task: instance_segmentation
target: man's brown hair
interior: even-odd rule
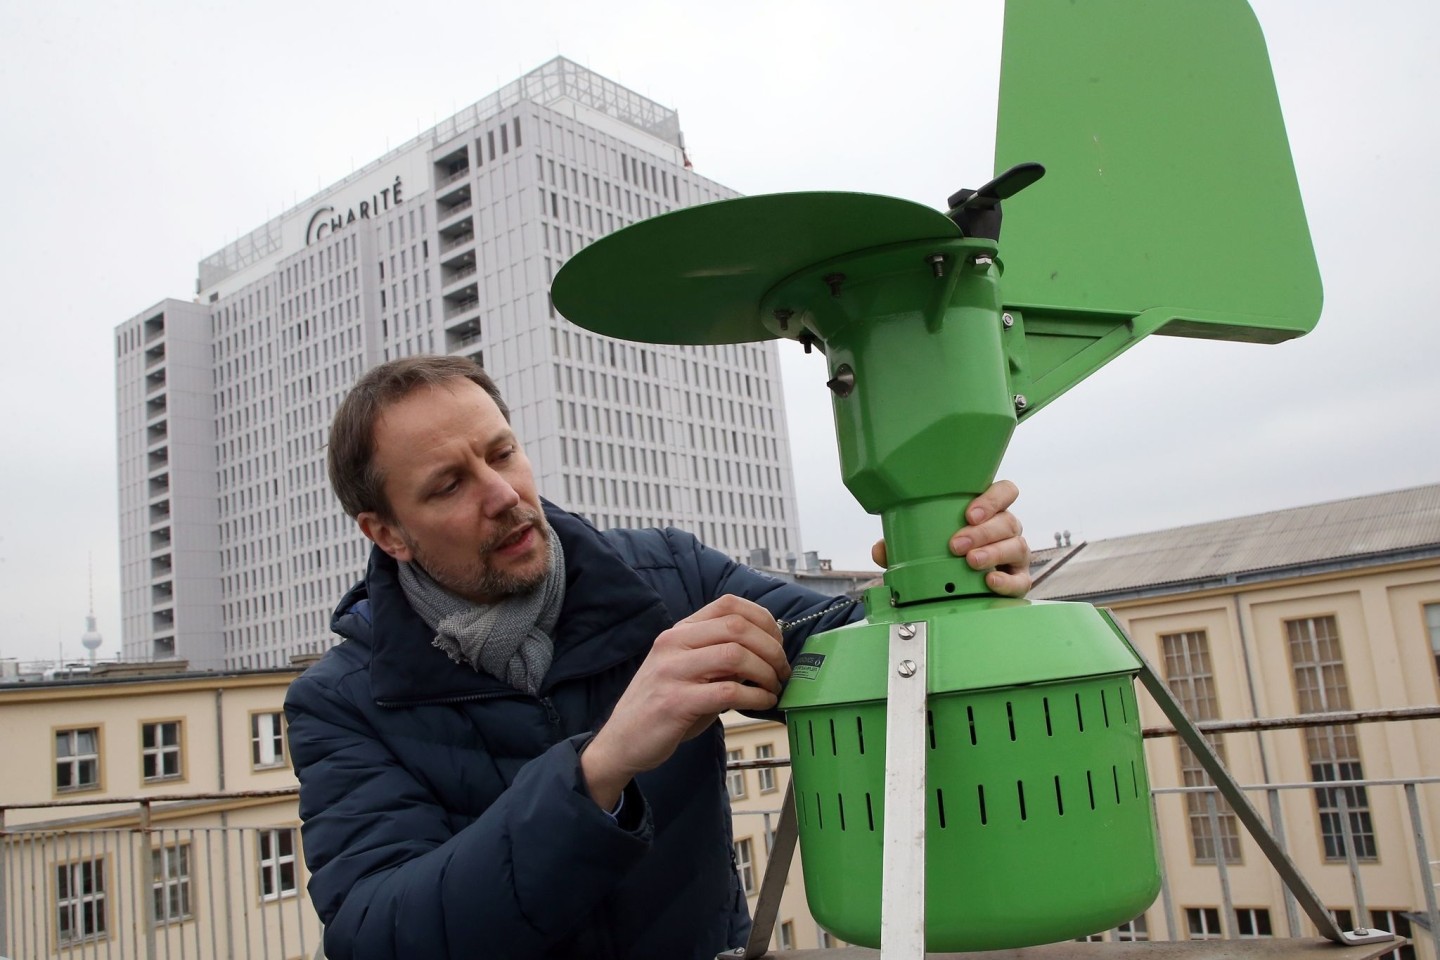
[[[384,477],[375,464],[375,428],[380,417],[387,408],[424,386],[442,386],[453,380],[469,380],[484,389],[495,402],[507,422],[510,418],[509,410],[492,378],[470,358],[452,356],[418,355],[390,361],[370,370],[361,377],[343,400],[332,421],[327,454],[328,473],[332,487],[347,514],[353,518],[364,512],[375,512],[385,519],[394,519],[384,491]]]

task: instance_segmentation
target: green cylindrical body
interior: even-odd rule
[[[928,694],[926,797],[926,940],[932,952],[998,949],[1067,939],[1116,926],[1145,910],[1160,889],[1155,837],[1133,680],[1140,665],[1098,612],[1088,605],[983,599],[931,603],[904,619],[927,622]],[[886,606],[862,623],[812,637],[782,703],[787,715],[807,896],[816,920],[845,941],[875,947],[880,943],[888,634],[900,612]]]

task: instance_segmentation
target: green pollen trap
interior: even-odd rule
[[[651,343],[722,344],[788,337],[825,354],[844,481],[861,506],[882,518],[890,563],[882,585],[866,594],[866,620],[812,637],[784,697],[808,901],[818,922],[849,943],[882,947],[887,957],[1006,948],[1073,938],[1115,926],[1146,910],[1161,886],[1134,682],[1143,662],[1107,614],[1089,605],[1000,599],[947,545],[969,502],[992,482],[1014,428],[1149,333],[1274,344],[1311,331],[1320,314],[1321,287],[1263,38],[1244,0],[1176,4],[1126,0],[1010,0],[1005,26],[994,181],[951,197],[945,213],[907,200],[862,194],[804,193],[749,197],[681,210],[629,226],[576,254],[554,279],[553,302],[569,321],[610,336]]]

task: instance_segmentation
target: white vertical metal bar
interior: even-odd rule
[[[5,828],[5,810],[0,806],[0,951],[7,955],[13,952],[9,940],[9,928],[8,919],[10,910],[9,887],[9,864],[11,845],[9,836]]]
[[[1431,869],[1417,792],[1416,783],[1408,782],[1404,786],[1412,829],[1414,835],[1418,866],[1421,873],[1422,886],[1425,893],[1429,933],[1432,940],[1435,956],[1440,958],[1440,913],[1437,909],[1434,878]]]
[[[1288,853],[1283,817],[1283,810],[1278,790],[1272,788],[1266,791],[1271,821],[1271,830],[1277,845],[1282,852]],[[1282,882],[1282,892],[1286,915],[1288,936],[1292,938],[1302,937],[1301,923],[1296,898],[1289,886]]]
[[[278,936],[280,951],[280,955],[288,957],[288,953],[286,949],[285,924],[284,917],[286,904],[283,890],[279,889],[279,872],[277,868],[277,891],[279,895],[276,902],[276,911],[278,923]],[[299,897],[299,872],[297,868],[294,873],[296,880],[296,894],[291,901],[298,903]],[[299,855],[298,844],[292,843],[292,849],[298,866]]]
[[[220,814],[220,831],[222,853],[223,900],[227,907],[224,912],[227,947],[227,960],[235,960],[235,938],[233,911],[230,896],[230,879],[232,875],[230,855],[228,814],[222,810]],[[239,866],[241,871],[242,902],[243,918],[247,924],[244,935],[246,943],[245,958],[249,959],[248,902],[243,900],[245,883],[243,874],[245,867],[242,848],[240,852]]]
[[[119,877],[119,845],[121,841],[121,833],[117,830],[108,830],[101,834],[102,850],[105,854],[109,854],[113,848],[113,859],[115,866],[115,876]],[[118,937],[111,937],[107,935],[105,939],[105,955],[108,960],[113,960],[113,946]],[[107,920],[119,923],[119,909],[107,908]]]
[[[195,947],[195,956],[198,960],[202,955],[200,920],[196,910],[197,903],[195,877],[198,862],[197,858],[196,831],[192,826],[188,832],[188,839],[189,851],[187,866],[187,896],[190,913],[192,931]],[[212,958],[217,955],[212,952]]]
[[[152,851],[151,806],[148,800],[142,800],[140,806],[140,848],[139,853],[141,877],[140,888],[143,892],[143,897],[153,897],[154,873]],[[156,960],[156,926],[153,907],[147,904],[148,909],[144,909],[143,915],[137,915],[136,920],[137,925],[142,925],[145,937],[145,960]]]
[[[299,866],[303,861],[303,852],[298,841],[296,850],[297,864],[297,895],[295,899],[297,927],[298,931],[299,955],[304,958],[309,956],[306,939],[306,906],[308,902],[308,891],[305,885],[299,882],[300,876]],[[297,836],[297,841],[301,840]]]
[[[35,866],[35,836],[31,835],[29,839],[29,851],[30,855],[29,870],[32,894],[31,902],[47,902],[49,898],[46,886],[42,881],[38,883]],[[33,953],[39,955],[41,942],[38,924],[42,916],[49,917],[51,911],[45,910],[31,910],[30,938],[28,943]]]
[[[1221,834],[1221,829],[1214,789],[1208,790],[1204,795],[1219,882],[1221,888],[1222,902],[1228,938],[1238,938],[1240,933],[1229,880],[1224,839]]]
[[[138,833],[132,833],[126,837],[124,846],[125,854],[128,865],[125,876],[129,879],[130,904],[132,920],[130,926],[132,955],[139,957],[141,950],[139,937],[141,936],[142,924],[137,903],[138,887],[134,880],[137,875],[136,852],[136,845],[145,845],[148,841]]]
[[[208,827],[204,829],[206,855],[205,861],[206,883],[206,893],[208,904],[207,917],[211,935],[211,957],[218,960],[223,956],[219,951],[218,938],[219,919],[215,906],[215,887],[213,862],[216,855],[214,842],[216,830]],[[229,938],[227,935],[227,952],[225,956],[229,956]],[[228,918],[229,910],[227,905],[226,915]]]
[[[1349,806],[1346,794],[1347,788],[1335,787],[1335,795],[1338,799],[1338,804],[1345,855],[1351,878],[1355,909],[1356,930],[1368,930],[1371,926],[1371,920],[1365,898],[1358,860],[1354,847],[1354,837],[1349,820]]]
[[[1175,907],[1164,856],[1163,834],[1158,832],[1159,815],[1157,798],[1152,788],[1150,799],[1152,810],[1152,821],[1157,825],[1156,848],[1157,862],[1161,875],[1162,885],[1161,889],[1163,918],[1168,940],[1173,941],[1177,940],[1175,924]]]
[[[157,930],[157,935],[163,937],[165,960],[171,960],[172,952],[172,934],[176,927],[170,914],[169,885],[175,865],[166,853],[165,831],[161,829],[157,835],[161,852],[161,867],[163,872],[158,878],[161,885],[160,895],[163,903],[166,922],[162,929]],[[179,829],[171,829],[171,846],[177,858],[179,853]],[[154,910],[154,890],[152,885],[150,912],[153,920]],[[151,852],[151,872],[154,877],[153,852]]]
[[[926,683],[927,623],[918,621],[890,625],[885,791],[881,912],[881,960],[923,960],[925,952],[926,782]]]
[[[247,890],[248,885],[247,880],[248,870],[246,864],[244,845],[244,838],[247,828],[240,827],[235,830],[240,871],[239,871],[241,890],[243,937],[245,949],[244,956],[248,958],[253,956],[251,945],[250,902]],[[257,897],[260,891],[258,870],[259,866],[259,851],[257,834],[256,848],[257,882]]]
[[[257,834],[257,905],[257,914],[259,921],[262,956],[269,956],[268,931],[268,915],[267,906],[269,902],[265,899],[264,890],[260,880],[264,873],[264,866],[259,861],[258,831]],[[272,876],[272,888],[276,894],[277,904],[282,896],[280,883],[278,834],[271,831],[271,854],[275,861],[276,868]]]

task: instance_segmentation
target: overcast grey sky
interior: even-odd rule
[[[77,654],[87,605],[86,558],[94,554],[96,610],[112,656],[120,637],[115,472],[113,326],[160,300],[192,296],[198,259],[559,52],[677,110],[697,171],[745,193],[827,188],[884,193],[933,204],[990,176],[1001,8],[996,2],[479,3],[247,2],[40,3],[0,0],[0,169],[5,187],[0,262],[5,298],[0,356],[0,658]],[[1439,481],[1440,334],[1432,307],[1440,207],[1436,184],[1439,5],[1430,0],[1255,0],[1269,45],[1326,289],[1325,313],[1312,336],[1274,347],[1157,339],[1141,345],[1039,414],[1018,432],[1002,471],[1024,489],[1020,511],[1037,546],[1061,528],[1091,539]],[[805,545],[847,567],[862,564],[878,529],[839,485],[822,361],[783,344]]]

